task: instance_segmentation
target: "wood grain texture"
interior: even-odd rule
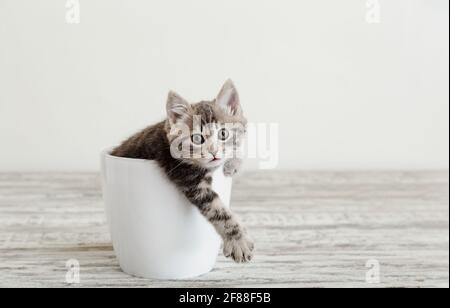
[[[212,272],[196,279],[176,281],[155,281],[131,277],[121,272],[111,246],[104,215],[99,176],[95,174],[0,174],[0,287],[65,287],[66,260],[77,259],[81,265],[81,283],[69,287],[449,287],[449,171],[436,172],[260,172],[248,173],[235,180],[232,207],[242,217],[257,245],[256,255],[251,264],[237,265],[221,256]],[[366,284],[366,261],[376,259],[380,264],[380,285]]]

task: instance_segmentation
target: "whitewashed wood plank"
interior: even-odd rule
[[[412,172],[250,172],[235,181],[232,206],[242,217],[256,241],[257,247],[256,257],[251,264],[237,265],[220,256],[214,272],[194,279],[178,281],[153,281],[131,277],[121,272],[112,250],[104,216],[99,177],[95,174],[0,174],[0,287],[65,287],[65,262],[69,259],[78,259],[81,265],[81,284],[75,287],[318,287],[369,287],[365,280],[367,259],[377,259],[381,266],[381,287],[449,287],[449,206],[448,171]]]

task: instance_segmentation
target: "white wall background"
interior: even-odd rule
[[[213,98],[226,78],[232,77],[239,88],[245,109],[251,121],[276,122],[280,124],[280,168],[332,169],[409,168],[448,168],[449,151],[448,34],[448,0],[381,0],[381,24],[369,24],[365,22],[366,0],[158,0],[81,0],[81,23],[77,25],[66,24],[65,0],[0,0],[0,171],[97,170],[99,150],[117,143],[130,133],[162,118],[167,91],[172,88],[192,100]]]

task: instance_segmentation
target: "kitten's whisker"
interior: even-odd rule
[[[174,167],[174,168],[167,172],[167,175],[169,175],[176,169],[181,166],[182,163],[183,165],[183,161],[179,161],[181,162]]]

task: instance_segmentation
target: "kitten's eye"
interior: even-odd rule
[[[191,141],[196,145],[202,145],[205,141],[205,137],[204,139],[203,135],[199,134],[193,134],[191,137]]]
[[[226,141],[228,139],[229,135],[229,131],[227,129],[223,128],[219,130],[218,135],[219,139],[223,141]]]

